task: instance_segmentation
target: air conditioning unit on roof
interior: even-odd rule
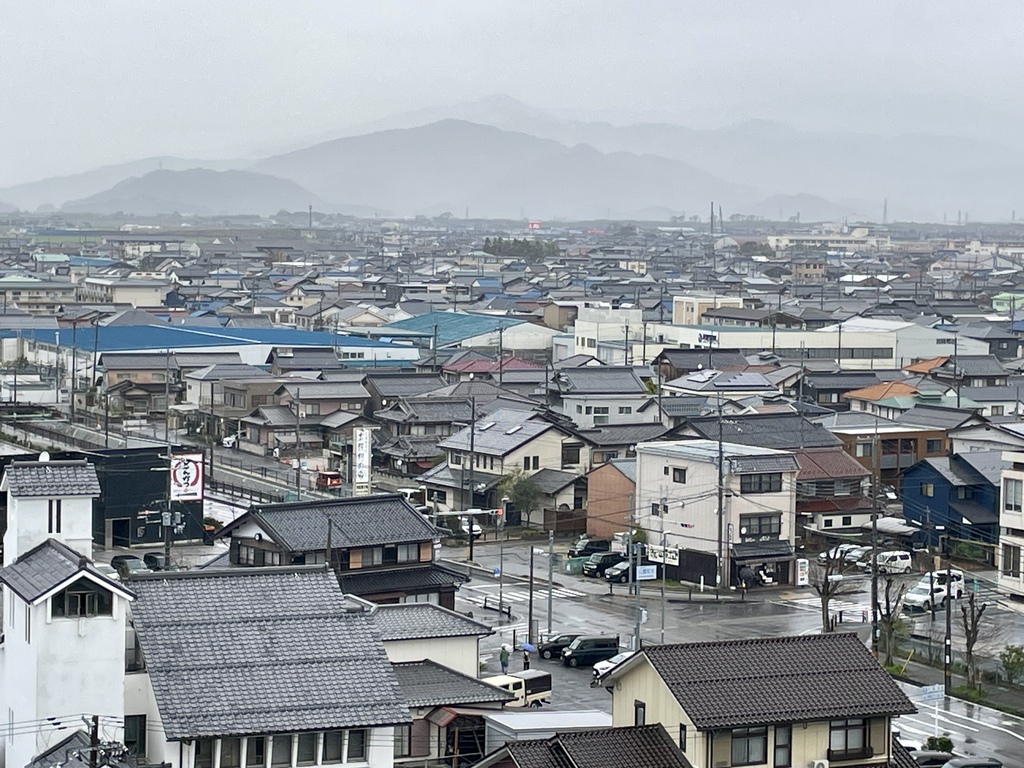
[[[810,768],[829,768],[829,761],[826,759],[819,759],[817,760],[813,760],[810,765]]]

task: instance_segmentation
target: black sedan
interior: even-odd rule
[[[562,650],[569,646],[579,635],[577,634],[562,634],[553,637],[538,645],[538,651],[541,657],[545,659],[559,658]]]

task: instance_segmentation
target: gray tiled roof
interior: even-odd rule
[[[642,651],[699,730],[840,718],[902,714],[916,711],[908,698],[877,662],[854,633],[833,634],[655,646]]]
[[[368,375],[365,380],[366,385],[383,397],[408,397],[422,394],[445,386],[445,381],[440,376],[429,374],[416,374],[404,375],[388,374],[386,375]]]
[[[277,392],[285,391],[294,399],[297,393],[302,401],[313,399],[367,399],[369,394],[359,381],[307,382],[290,383],[283,385]]]
[[[810,421],[800,414],[777,413],[725,417],[721,421],[722,439],[727,442],[779,449],[808,448],[840,446],[843,441],[820,425]],[[717,440],[719,435],[719,418],[710,416],[690,419],[687,426],[702,437]]]
[[[897,417],[896,421],[901,424],[923,427],[933,427],[943,429],[950,429],[972,420],[974,415],[973,411],[965,409],[934,407],[926,405],[916,405]],[[965,398],[970,398],[970,388],[965,388],[962,392]],[[1007,394],[1009,400],[1013,396],[1009,390]]]
[[[524,416],[523,411],[510,409],[500,409],[479,420],[471,430],[468,426],[440,442],[440,448],[469,451],[472,436],[475,453],[502,456],[532,440],[553,427],[552,423]]]
[[[138,597],[132,613],[166,736],[172,739],[358,727],[404,723],[411,721],[395,676],[369,613],[347,609],[335,577],[324,568],[240,569],[145,575],[131,580]]]
[[[642,394],[648,392],[632,367],[592,366],[585,366],[578,368],[560,368],[556,377],[558,387],[564,394]]]
[[[580,431],[580,435],[589,441],[599,446],[631,445],[657,439],[668,430],[659,422],[648,423],[609,425]]]
[[[302,552],[326,550],[328,519],[332,520],[332,546],[341,549],[432,540],[435,535],[434,527],[399,494],[389,494],[333,500],[295,502],[255,506],[220,531],[225,536],[245,521],[254,520],[275,542],[291,552]]]
[[[549,739],[508,742],[504,748],[511,757],[518,768],[691,768],[691,764],[662,725],[658,724],[602,729],[590,729],[573,732],[559,733]]]
[[[532,475],[532,478],[541,492],[548,495],[554,495],[569,485],[574,483],[578,478],[577,474],[549,468],[544,468]]]
[[[15,497],[52,497],[97,496],[101,493],[94,465],[84,460],[32,462],[18,461],[11,462],[6,469],[4,479],[4,487]]]
[[[383,640],[403,640],[461,636],[485,636],[494,633],[490,627],[451,610],[430,603],[406,603],[408,604],[380,605],[373,615]]]
[[[610,462],[615,468],[629,479],[635,483],[636,481],[636,459],[615,459]]]
[[[429,660],[415,662],[395,663],[394,670],[407,707],[427,707],[507,702],[514,699],[514,694],[441,665]]]
[[[457,587],[467,580],[465,576],[457,575],[435,564],[405,568],[369,569],[363,571],[347,571],[342,574],[341,579],[342,588],[348,593],[361,596],[374,595],[393,592],[434,591],[438,588]]]
[[[22,555],[13,563],[0,570],[0,582],[6,585],[26,602],[32,603],[55,587],[82,572],[87,571],[94,577],[108,584],[111,588],[125,591],[122,587],[97,571],[88,558],[55,539],[48,539]]]

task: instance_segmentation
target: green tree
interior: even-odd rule
[[[1024,646],[1018,645],[1008,645],[1000,654],[1000,660],[1007,679],[1011,684],[1017,684],[1024,672]]]
[[[498,490],[503,496],[508,497],[514,508],[526,517],[526,524],[528,528],[531,523],[531,516],[540,501],[542,494],[540,487],[530,474],[521,468],[502,477],[498,485]]]

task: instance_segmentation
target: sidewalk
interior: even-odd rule
[[[985,698],[975,702],[980,705],[1003,709],[1018,714],[1024,714],[1024,689],[1008,687],[992,683],[981,682],[981,687],[985,694]],[[944,672],[942,668],[912,661],[908,663],[897,658],[895,666],[906,669],[906,673],[898,677],[909,682],[920,685],[942,685],[944,681]],[[967,687],[966,676],[954,672],[951,676],[951,681],[954,688]]]

